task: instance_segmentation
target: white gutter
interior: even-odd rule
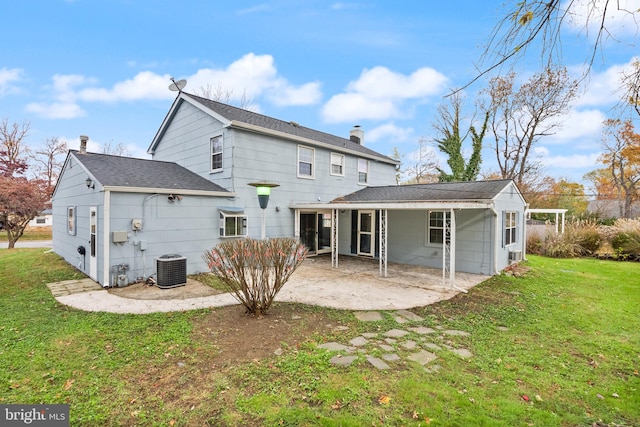
[[[400,210],[449,209],[492,209],[494,205],[493,202],[467,202],[445,201],[432,201],[426,202],[408,201],[404,202],[402,201],[392,202],[370,201],[372,202],[361,203],[357,202],[347,203],[292,203],[289,207],[293,209],[322,209],[357,210],[372,209],[376,210],[381,209]]]
[[[369,153],[365,153],[351,149],[346,146],[342,147],[294,135],[287,133],[265,128],[263,127],[236,121],[231,121],[230,127],[238,128],[250,131],[274,136],[280,138],[297,141],[307,144],[347,153],[355,155],[359,157],[375,160],[391,164],[396,165],[399,163],[392,159],[379,155],[378,156]]]
[[[125,193],[146,193],[171,194],[205,196],[220,197],[234,197],[237,195],[233,192],[221,191],[191,190],[183,189],[152,188],[148,187],[133,187],[111,186],[103,186],[104,191],[111,191]]]
[[[103,217],[103,231],[104,229],[103,238],[103,287],[107,287],[110,286],[110,279],[109,275],[110,269],[109,263],[110,257],[110,241],[109,237],[110,233],[110,191],[105,189],[104,194]]]

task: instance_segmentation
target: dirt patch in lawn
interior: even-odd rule
[[[244,308],[240,306],[225,307],[216,309],[206,316],[198,320],[194,327],[194,340],[212,344],[217,351],[208,361],[214,364],[223,367],[229,364],[235,364],[270,357],[297,347],[306,340],[311,340],[317,334],[325,334],[334,330],[339,323],[327,315],[327,310],[297,304],[283,303],[274,303],[267,315],[258,317],[245,313]]]

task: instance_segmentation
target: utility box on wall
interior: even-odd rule
[[[112,234],[112,239],[113,243],[126,243],[128,240],[128,235],[127,231],[114,231]]]

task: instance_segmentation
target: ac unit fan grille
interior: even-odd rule
[[[179,255],[164,255],[156,259],[157,263],[157,287],[162,288],[170,288],[185,285],[187,280],[186,265],[186,258]]]

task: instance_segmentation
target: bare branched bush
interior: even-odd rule
[[[611,245],[616,254],[626,259],[631,256],[633,258],[637,259],[640,255],[640,220],[622,219],[618,219],[612,227]]]
[[[203,257],[212,273],[218,277],[220,281],[246,309],[247,312],[256,315],[261,315],[267,312],[275,297],[293,273],[306,257],[307,251],[306,247],[295,239],[287,238],[273,238],[268,240],[242,239],[226,241],[205,252]]]

